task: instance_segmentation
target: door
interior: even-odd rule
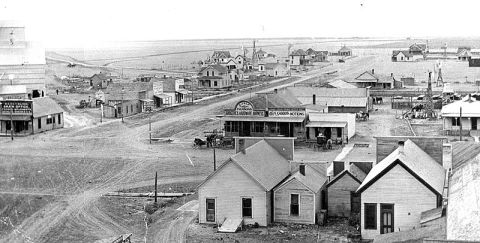
[[[390,233],[394,231],[394,205],[392,204],[381,204],[380,207],[380,233],[383,234]]]
[[[360,212],[361,204],[360,195],[359,193],[355,193],[355,191],[351,191],[351,214],[359,214]]]
[[[249,124],[252,122],[241,122],[241,129],[239,135],[242,136],[250,136],[251,125]]]
[[[477,119],[476,117],[472,117],[471,120],[471,130],[477,130]]]
[[[206,221],[209,222],[215,222],[215,199],[206,199]]]

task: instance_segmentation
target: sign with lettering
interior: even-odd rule
[[[251,103],[247,101],[239,101],[235,107],[235,111],[236,115],[243,115],[247,116],[249,115],[253,115],[253,107],[252,103]]]
[[[303,110],[269,110],[268,112],[268,116],[271,117],[305,117],[305,111]]]
[[[14,115],[31,115],[32,113],[32,101],[26,101],[20,100],[22,101],[14,100],[16,101],[10,100],[6,100],[8,101],[2,101],[1,104],[1,113],[5,115],[11,114]]]

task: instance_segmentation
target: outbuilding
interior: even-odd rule
[[[355,134],[355,114],[345,113],[333,113],[313,112],[309,112],[306,126],[306,136],[307,140],[316,140],[319,134],[323,134],[327,139],[331,139],[339,143],[348,143],[348,140],[352,138]]]
[[[462,130],[462,135],[470,135],[470,132],[479,130],[480,112],[480,101],[478,101],[474,98],[470,96],[467,96],[460,101],[456,101],[452,103],[442,107],[441,114],[443,121],[443,129],[447,135],[455,136],[460,134],[460,130]]]

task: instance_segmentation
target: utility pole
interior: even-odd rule
[[[157,177],[158,175],[156,171],[155,178],[155,191],[154,198],[154,202],[157,203],[157,184],[158,186],[157,181]]]
[[[149,142],[151,145],[152,141],[152,136],[151,121],[151,116],[149,116]]]
[[[11,135],[11,139],[13,142],[14,138],[13,133],[14,132],[13,117],[13,107],[11,107],[10,110],[10,121]]]
[[[104,122],[103,121],[103,104],[101,104],[100,115],[100,123]]]
[[[216,158],[215,147],[213,147],[213,157],[214,171],[216,171]]]
[[[124,92],[124,87],[122,87],[122,91],[121,92],[122,96],[121,107],[120,112],[121,110],[121,115],[122,123],[124,123],[124,115],[123,106],[124,98],[124,94],[125,90]]]
[[[459,129],[460,133],[460,141],[462,141],[462,107],[460,107],[460,113],[459,120],[458,122],[460,126],[460,131]]]

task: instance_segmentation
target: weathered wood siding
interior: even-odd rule
[[[344,176],[332,184],[327,188],[328,192],[328,216],[348,217],[350,216],[351,206],[351,193],[356,191],[360,185],[357,181],[347,174],[344,175]]]
[[[274,196],[274,205],[275,209],[274,212],[275,216],[274,218],[275,222],[301,223],[306,224],[315,224],[315,211],[316,206],[315,195],[302,184],[294,179],[287,184],[275,191]],[[299,194],[299,216],[290,216],[290,194]]]
[[[206,198],[214,198],[216,205],[216,222],[221,223],[228,217],[242,217],[242,197],[252,197],[252,218],[244,218],[244,224],[253,224],[256,222],[262,226],[267,226],[267,212],[272,209],[268,208],[267,207],[267,194],[264,189],[259,186],[254,180],[236,165],[232,163],[230,163],[222,167],[222,171],[220,171],[198,189],[199,199],[199,223],[212,223],[210,222],[206,222]]]
[[[394,204],[394,232],[409,230],[420,227],[420,218],[421,212],[436,208],[437,203],[437,199],[436,195],[398,164],[363,192],[361,194],[361,230],[363,239],[373,239],[374,236],[380,234],[380,203]],[[364,229],[364,207],[365,203],[377,203],[377,230],[368,230]]]
[[[409,139],[412,141],[428,154],[434,159],[441,165],[443,164],[443,138],[436,138],[430,137],[426,138],[420,137],[377,137],[377,163],[379,162],[392,153],[398,146],[398,141],[405,141]]]

